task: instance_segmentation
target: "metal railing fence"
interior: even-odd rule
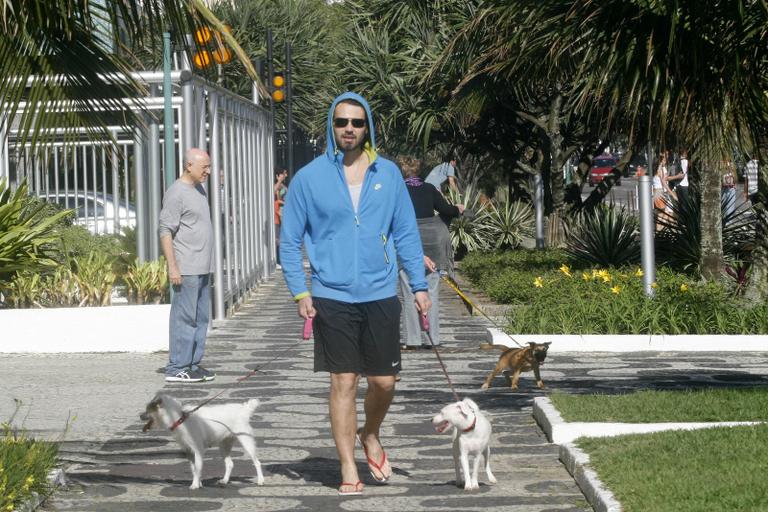
[[[208,150],[212,161],[212,171],[207,185],[215,242],[212,306],[215,318],[223,318],[260,282],[268,278],[276,267],[273,198],[273,167],[272,118],[268,110],[243,97],[191,74],[188,70],[172,72],[174,124],[175,176],[180,176],[184,152],[193,146]],[[163,159],[166,141],[161,126],[163,105],[162,72],[138,72],[132,76],[148,85],[149,96],[140,101],[126,99],[124,106],[138,112],[145,122],[140,126],[110,126],[109,130],[116,144],[106,137],[100,139],[84,129],[65,127],[47,130],[35,149],[19,143],[13,122],[0,135],[0,178],[6,177],[14,188],[27,179],[31,194],[67,208],[76,208],[75,222],[98,234],[115,234],[134,227],[136,231],[136,251],[140,262],[160,257],[159,239],[157,235],[162,198],[166,186]]]

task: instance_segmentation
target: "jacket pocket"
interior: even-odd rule
[[[389,282],[389,278],[393,278],[395,256],[392,241],[382,234],[361,237],[360,242],[360,256],[361,283],[365,286],[376,288]]]
[[[350,247],[333,239],[320,240],[315,245],[315,260],[312,265],[318,278],[324,285],[335,287],[351,285],[353,280],[352,274],[354,269],[354,254]]]

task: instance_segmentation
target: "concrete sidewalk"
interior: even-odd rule
[[[166,354],[8,355],[0,359],[4,383],[0,398],[0,419],[7,419],[14,409],[13,397],[24,401],[14,420],[40,436],[60,437],[70,416],[70,425],[62,443],[61,456],[70,480],[70,488],[58,492],[46,510],[110,511],[297,510],[423,511],[456,510],[511,511],[576,511],[591,510],[577,486],[558,459],[558,446],[549,444],[531,416],[533,398],[555,389],[578,393],[622,391],[641,388],[757,385],[768,382],[768,354],[697,354],[643,353],[621,354],[558,354],[549,356],[541,374],[549,389],[541,391],[535,387],[530,374],[524,374],[519,391],[511,392],[499,376],[491,389],[483,393],[479,388],[499,353],[476,350],[487,325],[482,318],[468,316],[461,302],[445,286],[441,325],[445,346],[441,352],[461,396],[471,396],[493,421],[492,468],[500,483],[489,487],[481,474],[481,490],[469,494],[455,487],[449,434],[437,435],[430,424],[430,417],[453,398],[435,357],[430,351],[404,353],[402,379],[381,436],[395,471],[389,486],[374,486],[358,448],[359,470],[367,485],[363,496],[340,498],[336,494],[340,476],[327,416],[327,375],[312,373],[312,343],[299,341],[302,324],[279,275],[261,287],[247,305],[209,338],[205,364],[219,374],[216,380],[206,384],[168,385],[162,379]],[[163,431],[142,434],[139,414],[148,400],[161,388],[187,403],[195,403],[225,388],[222,401],[263,400],[253,420],[267,484],[260,488],[253,483],[254,469],[236,446],[232,483],[226,487],[215,486],[224,469],[216,449],[207,452],[203,489],[190,492],[191,473],[179,446]],[[234,379],[277,356],[273,362],[248,381],[233,386]]]

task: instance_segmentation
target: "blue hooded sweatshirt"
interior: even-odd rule
[[[303,264],[302,243],[311,265],[311,295],[351,303],[369,302],[395,296],[397,291],[398,258],[406,272],[413,291],[424,291],[428,289],[425,277],[422,246],[412,203],[399,169],[393,162],[376,155],[373,120],[368,102],[357,94],[347,91],[333,101],[328,114],[326,151],[297,172],[290,184],[283,209],[280,239],[280,259],[287,285],[295,300],[309,295]],[[343,152],[336,147],[332,124],[334,110],[341,100],[354,100],[365,108],[370,142],[365,149],[370,161],[363,182],[357,213],[355,213],[343,169]]]

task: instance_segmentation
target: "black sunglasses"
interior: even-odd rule
[[[362,118],[334,118],[333,123],[336,128],[344,128],[348,126],[349,122],[351,122],[354,128],[363,128],[366,124],[366,120]]]

